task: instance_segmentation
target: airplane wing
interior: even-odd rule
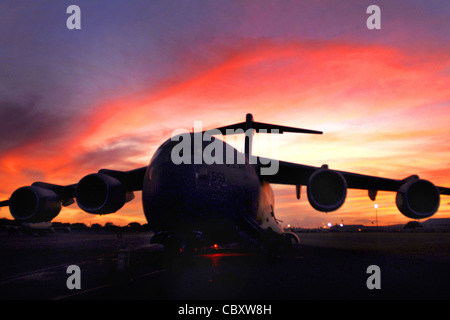
[[[307,186],[307,191],[308,199],[313,207],[318,210],[327,212],[336,210],[344,203],[346,195],[347,188],[368,190],[368,195],[374,202],[378,191],[386,191],[397,192],[396,202],[399,209],[404,215],[413,218],[423,218],[428,217],[435,213],[439,207],[440,195],[450,195],[450,188],[442,187],[435,187],[431,182],[420,179],[417,175],[413,175],[401,180],[380,177],[335,170],[330,170],[326,164],[321,167],[310,166],[261,157],[257,157],[257,161],[260,172],[262,168],[271,166],[274,160],[278,162],[278,169],[275,174],[260,175],[261,179],[270,183],[279,184],[295,185],[297,189],[297,198],[300,198],[300,190],[302,185]]]
[[[9,200],[4,200],[6,201],[1,201],[0,203],[0,207],[4,207],[9,206]]]
[[[121,208],[127,202],[131,201],[134,197],[133,191],[142,190],[142,183],[147,167],[143,167],[129,171],[120,171],[105,169],[98,170],[98,173],[90,174],[82,178],[78,183],[65,186],[41,182],[35,182],[30,186],[22,187],[13,192],[9,200],[1,201],[0,207],[8,206],[13,217],[17,220],[25,222],[45,222],[50,221],[59,214],[62,206],[67,206],[73,204],[76,197],[77,203],[82,210],[94,214],[107,214],[115,212]]]
[[[442,187],[436,187],[439,189],[440,193],[441,194],[446,195],[450,195],[450,188]]]
[[[282,161],[278,161],[279,165],[277,173],[273,175],[266,175],[262,176],[265,181],[276,184],[300,185],[304,185],[306,186],[311,175],[318,170],[325,167],[320,167],[310,166],[288,162]],[[401,180],[389,179],[341,171],[336,171],[343,175],[347,183],[347,188],[374,190],[393,191],[397,191],[401,184]],[[270,161],[277,161],[277,160],[259,157],[261,163],[267,163]]]

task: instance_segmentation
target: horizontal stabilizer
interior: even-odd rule
[[[323,132],[314,130],[299,128],[285,126],[258,122],[253,121],[253,117],[251,114],[247,114],[245,122],[238,123],[217,128],[209,130],[203,132],[208,133],[214,134],[214,131],[220,131],[224,135],[244,133],[249,129],[254,129],[255,132],[268,133],[282,134],[285,132],[297,133],[314,134],[323,134]]]
[[[277,131],[278,129],[278,133],[283,134],[285,132],[299,133],[312,134],[323,134],[323,132],[314,130],[306,129],[291,127],[284,126],[271,124],[262,123],[258,122],[254,122],[254,128],[255,128],[257,132],[261,132],[258,130],[269,130],[273,131],[273,130]],[[270,133],[277,133],[277,132],[267,132]]]

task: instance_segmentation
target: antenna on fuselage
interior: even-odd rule
[[[223,135],[245,133],[245,155],[248,159],[252,153],[253,136],[255,132],[274,134],[282,134],[285,132],[301,133],[310,134],[324,134],[320,131],[298,128],[278,125],[258,122],[255,122],[251,113],[246,114],[246,121],[244,122],[229,125],[214,129],[203,131],[203,133],[208,133],[209,131],[216,130],[220,131]]]

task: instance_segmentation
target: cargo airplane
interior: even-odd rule
[[[128,171],[102,169],[81,179],[78,183],[64,186],[39,181],[15,190],[8,200],[0,202],[0,206],[8,206],[13,217],[17,220],[27,223],[40,223],[50,221],[58,215],[62,207],[77,203],[82,210],[92,214],[109,214],[117,211],[134,198],[133,191],[142,191],[142,201],[144,214],[155,235],[152,240],[171,248],[190,248],[196,245],[199,239],[213,243],[234,242],[238,239],[246,238],[268,247],[275,245],[280,247],[299,241],[295,234],[284,233],[274,213],[274,195],[270,184],[282,184],[295,186],[296,196],[300,200],[301,187],[306,186],[308,202],[318,211],[329,212],[336,210],[344,204],[348,188],[368,190],[368,197],[374,201],[378,191],[396,192],[396,204],[401,214],[413,219],[420,219],[432,216],[439,208],[441,195],[450,195],[450,188],[438,187],[428,181],[412,175],[402,180],[391,179],[335,170],[325,165],[315,167],[252,155],[252,139],[255,132],[278,133],[291,132],[296,133],[323,134],[317,131],[256,122],[248,113],[244,122],[204,131],[180,134],[169,139],[156,150],[148,166]],[[245,133],[245,152],[241,152],[212,135]],[[209,158],[198,155],[209,154]]]

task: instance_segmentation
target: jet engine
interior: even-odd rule
[[[347,193],[347,183],[344,177],[338,172],[331,170],[326,166],[324,166],[314,172],[309,178],[307,186],[307,197],[312,207],[319,211],[326,212],[330,212],[336,210],[342,206],[345,201]]]
[[[27,222],[45,222],[50,221],[59,214],[62,207],[62,201],[58,195],[52,190],[36,186],[25,186],[27,187],[22,187],[13,192],[9,201],[9,206],[11,214],[16,220]]]
[[[440,194],[438,189],[429,181],[421,179],[413,179],[403,184],[399,189],[396,196],[396,204],[401,213],[409,218],[416,219],[428,218],[438,211],[440,203]]]
[[[134,193],[127,191],[123,183],[118,179],[103,173],[97,173],[88,175],[81,179],[77,185],[76,191],[75,193],[78,206],[83,210],[89,213],[96,214],[106,214],[113,213],[122,208],[125,203],[132,200],[134,197]]]

